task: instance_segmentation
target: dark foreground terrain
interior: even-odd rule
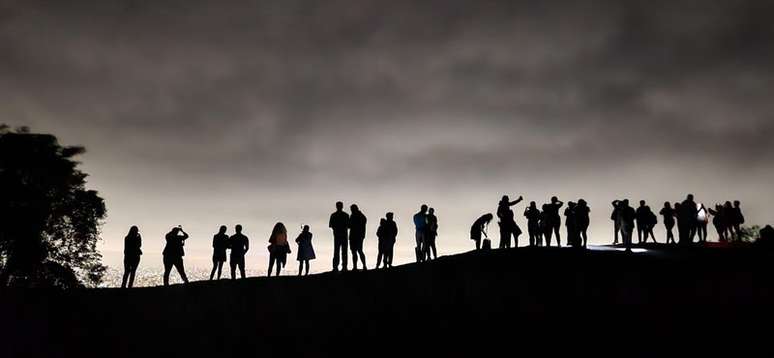
[[[578,356],[611,355],[622,356],[770,356],[774,349],[774,285],[771,254],[744,249],[657,249],[631,255],[616,251],[577,252],[571,249],[523,249],[462,254],[419,265],[410,264],[389,270],[316,275],[308,277],[254,278],[240,281],[200,282],[167,288],[105,289],[62,292],[43,290],[0,290],[0,356],[123,357],[160,356],[212,357],[343,356],[537,356],[563,352]]]

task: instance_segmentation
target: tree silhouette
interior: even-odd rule
[[[95,286],[101,282],[105,269],[101,262],[101,255],[96,249],[101,223],[107,215],[103,199],[94,191],[85,189],[87,175],[76,168],[79,163],[72,158],[85,152],[83,147],[61,146],[53,135],[31,133],[27,127],[11,131],[7,125],[0,125],[0,211],[0,285],[73,287],[85,284]]]

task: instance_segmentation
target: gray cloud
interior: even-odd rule
[[[411,208],[420,200],[417,193],[450,192],[460,198],[447,204],[485,204],[504,191],[524,190],[539,196],[555,191],[596,197],[600,224],[604,226],[608,200],[618,195],[654,198],[690,191],[737,196],[763,212],[751,216],[761,222],[772,219],[763,209],[771,195],[774,107],[770,98],[774,81],[774,4],[761,1],[600,1],[581,2],[535,1],[324,1],[257,1],[228,4],[200,1],[3,2],[0,7],[0,121],[56,133],[66,142],[84,144],[91,152],[83,159],[94,183],[110,199],[111,219],[106,228],[106,246],[116,248],[126,217],[148,210],[162,230],[165,200],[186,202],[179,219],[200,215],[195,199],[229,207],[245,197],[268,198],[279,211],[250,211],[268,222],[278,217],[299,218],[330,209],[326,200],[348,195],[384,200]],[[281,197],[296,199],[300,192],[320,200],[307,211],[277,204]],[[470,208],[471,212],[453,211],[448,219],[463,237],[469,216],[487,208]],[[651,178],[657,178],[675,188],[660,190]],[[734,181],[745,186],[737,191],[727,189]],[[212,221],[229,218],[212,214]]]

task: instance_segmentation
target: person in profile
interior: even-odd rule
[[[349,220],[349,226],[350,230],[349,235],[349,243],[353,258],[353,270],[358,271],[358,257],[362,262],[363,270],[367,270],[366,263],[366,258],[363,249],[363,243],[365,238],[367,218],[359,209],[357,205],[353,204],[351,207],[351,214]]]
[[[619,241],[619,234],[621,230],[621,226],[620,203],[620,199],[612,201],[613,210],[611,214],[611,219],[614,223],[614,240],[613,245],[618,245]]]
[[[675,224],[675,212],[671,205],[668,201],[664,203],[664,207],[660,210],[659,215],[663,216],[663,223],[665,228],[666,234],[666,243],[668,244],[672,243],[673,245],[675,242],[673,231]]]
[[[309,275],[310,260],[314,260],[316,257],[312,243],[312,234],[309,225],[304,225],[301,232],[295,240],[298,245],[297,259],[299,262],[299,269],[298,276],[301,276],[305,268],[305,275]]]
[[[132,288],[133,286],[136,271],[138,267],[142,253],[141,249],[142,243],[141,235],[139,234],[139,230],[137,226],[132,226],[129,231],[124,240],[124,272],[122,280],[121,288],[126,288],[128,283],[128,288]]]
[[[269,240],[268,250],[270,255],[268,271],[267,272],[267,276],[271,277],[271,273],[274,266],[276,263],[276,272],[275,276],[279,276],[282,268],[286,265],[287,256],[291,251],[287,239],[287,230],[283,223],[277,222],[273,228]]]
[[[487,239],[487,229],[489,224],[493,218],[492,213],[488,213],[484,215],[475,220],[471,227],[470,232],[470,238],[475,242],[476,246],[476,250],[480,250],[481,246],[482,236]]]
[[[529,246],[542,246],[542,232],[540,226],[541,215],[541,211],[536,207],[536,201],[531,201],[528,208],[525,210],[524,215],[527,219],[528,223]]]
[[[385,268],[387,267],[386,262],[385,252],[387,251],[386,246],[387,246],[386,227],[386,219],[382,218],[376,232],[377,240],[377,248],[378,250],[377,255],[377,259],[375,269],[379,269],[383,259],[385,262]]]
[[[731,241],[735,241],[737,237],[734,231],[733,224],[734,220],[733,218],[734,214],[733,212],[734,210],[731,201],[726,201],[723,205],[721,215],[723,218],[723,224],[726,230],[726,237]]]
[[[213,254],[212,258],[213,266],[209,280],[213,280],[217,271],[217,279],[220,280],[221,276],[223,263],[226,261],[226,252],[229,245],[229,236],[226,234],[227,228],[226,226],[220,226],[218,233],[213,236],[212,246],[213,248]]]
[[[559,201],[557,197],[553,196],[550,203],[544,206],[544,213],[548,228],[553,232],[553,234],[556,238],[557,246],[561,248],[561,238],[560,233],[561,223],[561,219],[559,211],[563,205],[563,202]]]
[[[625,247],[626,252],[632,252],[632,239],[635,226],[636,213],[634,209],[629,204],[629,200],[624,198],[619,204],[620,213],[621,217],[621,226],[622,240]]]
[[[741,207],[741,203],[739,200],[735,200],[733,204],[733,208],[732,208],[730,217],[731,225],[731,229],[733,234],[737,240],[741,240],[741,227],[745,222],[745,218],[742,212]]]
[[[424,250],[425,260],[437,259],[436,242],[438,226],[438,220],[435,214],[434,208],[429,208],[427,218],[427,222],[425,240]]]
[[[510,207],[519,203],[524,199],[521,195],[514,201],[510,201],[508,195],[503,195],[498,205],[497,215],[499,220],[500,232],[500,239],[499,248],[511,248],[511,236],[514,236],[514,247],[518,247],[518,238],[522,232],[521,230],[515,222],[514,218],[514,214]]]
[[[564,212],[565,220],[565,225],[567,232],[567,244],[572,247],[576,248],[580,246],[580,242],[577,227],[577,219],[575,210],[577,205],[575,202],[569,201],[566,208]]]
[[[587,232],[590,225],[590,208],[587,202],[583,199],[579,199],[575,210],[577,227],[579,236],[582,240],[582,247],[587,248],[588,235]]]
[[[420,211],[413,216],[413,220],[415,228],[415,233],[416,245],[415,250],[416,258],[417,262],[422,262],[424,259],[423,251],[424,252],[425,237],[427,228],[427,213],[428,209],[427,205],[423,204],[420,209]]]
[[[715,228],[718,235],[718,242],[727,242],[727,220],[724,214],[724,209],[720,204],[716,204],[714,210],[709,207],[708,211],[712,217],[712,223]]]
[[[394,250],[394,247],[398,233],[397,223],[394,220],[394,215],[391,211],[386,214],[385,230],[384,234],[386,238],[386,249],[384,253],[385,261],[385,267],[392,267]]]
[[[348,262],[347,233],[349,225],[349,215],[343,211],[343,203],[339,201],[336,204],[336,211],[330,215],[329,226],[333,230],[334,243],[333,266],[333,271],[336,272],[340,269],[338,267],[341,257],[342,269],[343,271],[347,271]]]
[[[245,279],[245,255],[249,249],[249,240],[246,236],[242,234],[242,225],[235,225],[235,234],[229,238],[230,256],[230,270],[232,279],[236,279],[236,269],[239,268],[241,278]]]
[[[164,269],[163,280],[164,286],[169,286],[169,278],[172,267],[174,266],[184,283],[189,283],[185,273],[183,261],[184,253],[184,246],[185,240],[190,236],[183,230],[182,226],[177,226],[165,235],[166,244],[163,253],[163,259]]]
[[[707,228],[709,220],[709,214],[706,208],[703,203],[699,203],[698,207],[696,220],[698,241],[701,243],[706,243],[707,235]]]

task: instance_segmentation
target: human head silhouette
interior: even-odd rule
[[[629,205],[629,200],[627,199],[623,199],[621,203],[622,203],[623,207],[628,207]]]
[[[735,200],[734,203],[734,207],[738,207],[736,208],[740,207],[740,203],[741,204],[739,200]]]
[[[220,234],[224,234],[227,230],[227,227],[225,225],[221,225],[223,226],[220,226],[219,231]]]
[[[434,208],[429,208],[429,214],[434,214],[435,210],[434,212]]]
[[[350,208],[352,212],[358,212],[359,210],[358,206],[356,204],[352,204]]]
[[[421,204],[421,208],[420,212],[424,213],[427,212],[428,208],[427,205],[423,204],[422,206]]]
[[[304,225],[302,229],[303,232],[308,232],[310,229],[309,225]]]
[[[535,201],[531,201],[530,204],[530,208],[536,209],[536,203]]]
[[[136,236],[139,232],[139,230],[137,226],[132,226],[129,231],[128,234],[130,236]]]
[[[173,227],[171,231],[174,234],[178,234],[182,229],[178,226],[174,227]]]
[[[571,201],[568,202],[568,207],[570,208],[574,208],[576,205],[576,203]]]
[[[724,204],[725,207],[730,208],[732,207],[732,205],[730,201],[726,201]]]
[[[555,196],[554,195],[551,199],[551,203],[555,203],[558,202],[558,198]]]
[[[670,202],[665,202],[664,204],[664,208],[670,208],[671,204]]]
[[[639,202],[641,207],[644,207],[646,205],[646,201],[644,200],[640,200],[640,202]]]
[[[588,204],[587,203],[584,199],[579,199],[578,202],[578,206],[583,207],[584,207]]]
[[[506,203],[510,201],[508,195],[503,195],[501,199],[501,203]]]
[[[388,221],[392,221],[394,216],[395,215],[391,212],[387,212],[389,213],[386,213],[386,217]]]
[[[337,211],[342,211],[343,207],[343,203],[341,201],[337,201],[339,202],[336,202],[335,206],[336,206]]]
[[[235,228],[236,233],[239,234],[241,233],[243,228],[242,227],[241,225],[236,225]]]
[[[688,194],[687,196],[687,200],[689,201],[693,201],[694,199],[694,195],[692,194]]]

